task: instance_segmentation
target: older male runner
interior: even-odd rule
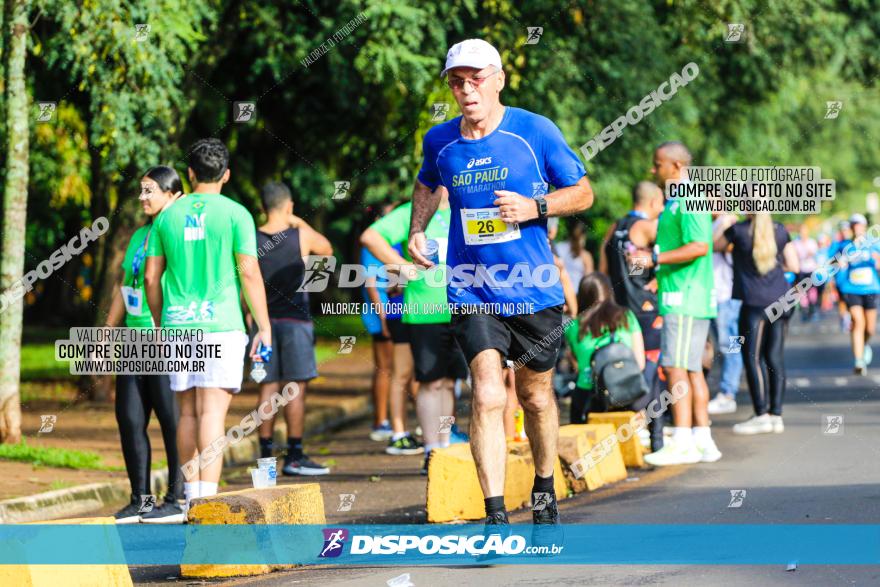
[[[503,416],[506,400],[502,369],[506,358],[522,366],[516,371],[517,394],[526,414],[526,428],[536,468],[533,492],[546,494],[532,497],[547,505],[532,512],[535,524],[558,524],[558,513],[553,487],[553,469],[557,458],[558,412],[551,386],[551,374],[561,339],[563,291],[557,279],[545,287],[530,285],[515,277],[536,274],[542,266],[555,267],[547,239],[547,217],[578,213],[592,205],[593,195],[582,164],[566,143],[559,129],[547,118],[499,103],[505,79],[498,51],[484,40],[470,39],[452,46],[441,75],[448,75],[448,82],[463,115],[432,128],[423,139],[424,161],[414,188],[409,253],[415,262],[427,268],[433,264],[423,255],[426,243],[425,228],[439,206],[441,184],[448,189],[451,214],[447,260],[453,275],[447,291],[449,303],[458,311],[453,320],[454,333],[471,367],[473,390],[471,447],[485,501],[487,524],[507,524],[503,495],[506,455]],[[456,279],[455,268],[468,265],[486,268],[487,281]],[[558,189],[548,195],[548,183]]]

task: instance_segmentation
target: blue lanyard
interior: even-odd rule
[[[646,213],[639,211],[633,210],[629,212],[629,215],[638,217],[639,218],[643,219],[647,219],[648,217]]]
[[[148,229],[141,244],[139,246],[132,260],[133,286],[136,290],[138,287],[138,279],[141,267],[146,255],[146,246],[150,231],[150,229]]]

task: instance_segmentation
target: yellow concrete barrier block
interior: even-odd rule
[[[645,467],[644,450],[638,436],[637,431],[645,426],[643,413],[630,411],[594,413],[589,414],[589,423],[601,424],[605,423],[612,424],[617,432],[624,425],[629,425],[631,433],[628,439],[620,444],[621,449],[626,467],[641,468]]]
[[[468,444],[464,443],[441,449],[435,449],[429,467],[427,494],[427,516],[429,523],[471,520],[479,520],[485,517],[484,499],[478,480],[475,464]],[[510,511],[529,505],[531,501],[531,491],[534,478],[534,467],[529,448],[527,443],[510,443],[508,447],[504,492],[506,508]],[[567,488],[561,467],[557,460],[554,476],[555,488],[558,500],[567,497]]]
[[[569,425],[560,427],[558,446],[558,450],[563,472],[569,487],[575,494],[586,490],[594,491],[605,484],[597,467],[588,468],[583,476],[577,477],[570,467],[590,451],[592,445],[584,431],[576,426]]]
[[[211,497],[192,500],[188,516],[188,524],[233,524],[241,526],[237,542],[242,549],[257,549],[257,536],[248,530],[248,526],[272,524],[326,524],[323,500],[318,483],[306,484],[284,485],[262,489],[248,489],[220,494]],[[181,566],[181,576],[186,577],[212,578],[263,574],[282,568],[290,568],[292,565],[246,565],[188,564]],[[200,544],[188,542],[184,556],[199,556]]]
[[[579,429],[583,431],[591,445],[591,452],[598,453],[603,453],[605,449],[595,448],[599,445],[607,448],[607,454],[603,454],[596,467],[604,483],[607,484],[626,479],[627,473],[621,450],[615,436],[615,430],[613,424],[579,424],[566,426],[565,428]],[[609,439],[609,437],[613,438],[613,442]]]
[[[122,587],[132,586],[132,582],[127,565],[68,565],[23,564],[19,565],[0,565],[0,584],[19,587],[56,587],[61,585],[75,587],[89,587],[93,586]],[[106,525],[106,531],[102,535],[102,543],[93,545],[95,550],[107,551],[124,560],[122,546],[113,517],[81,518],[43,522],[38,524],[65,525]],[[15,557],[27,562],[28,554],[21,543],[15,545],[7,544],[3,547],[19,549]]]

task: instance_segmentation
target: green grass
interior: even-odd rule
[[[53,480],[49,487],[50,490],[58,490],[63,489],[74,486],[76,484],[70,481],[58,480]]]
[[[42,466],[67,468],[79,470],[97,470],[108,471],[122,469],[118,467],[111,467],[102,463],[100,455],[94,452],[50,447],[28,446],[24,439],[18,444],[0,444],[0,459],[30,463],[37,467]]]
[[[69,374],[69,361],[55,361],[55,353],[54,342],[35,342],[22,345],[21,353],[21,381],[27,381],[61,379],[74,379],[79,376]]]

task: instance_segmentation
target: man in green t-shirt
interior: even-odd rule
[[[659,298],[659,312],[663,319],[661,338],[661,362],[670,391],[687,385],[688,394],[672,405],[674,428],[672,439],[660,450],[646,456],[646,461],[656,466],[718,461],[722,456],[712,438],[708,415],[709,390],[702,370],[702,360],[711,319],[716,316],[716,301],[712,260],[712,219],[709,213],[685,213],[677,201],[668,200],[657,225],[656,243],[648,265],[655,265]],[[666,142],[655,150],[652,172],[658,185],[665,190],[668,183],[688,181],[685,169],[691,162],[691,154],[681,142]]]
[[[210,447],[213,440],[225,436],[224,420],[233,394],[240,390],[247,339],[240,302],[241,290],[260,329],[249,354],[254,358],[259,343],[271,348],[271,332],[262,277],[257,260],[255,225],[250,214],[244,207],[221,194],[221,188],[229,179],[229,153],[221,141],[212,138],[198,141],[190,150],[188,175],[194,191],[173,204],[156,220],[148,243],[145,281],[148,304],[155,323],[167,328],[202,331],[201,351],[209,345],[220,353],[205,360],[205,371],[171,373],[171,389],[180,393],[180,416],[178,441],[181,463],[198,462],[198,468],[184,467],[186,499],[215,495],[222,468],[222,458],[198,457]]]
[[[439,246],[438,256],[441,266],[421,273],[404,286],[404,312],[401,319],[409,331],[416,379],[420,384],[417,400],[419,420],[422,429],[426,456],[422,472],[427,475],[427,464],[432,450],[447,443],[445,436],[451,426],[451,420],[444,419],[454,414],[454,380],[467,377],[467,365],[463,354],[454,338],[447,300],[445,267],[450,217],[448,194],[445,188],[439,187],[442,192],[441,203],[425,230],[426,238],[436,240]],[[361,235],[361,243],[378,259],[387,265],[400,266],[402,275],[414,277],[414,268],[407,252],[402,257],[393,246],[408,243],[413,203],[406,202],[373,224]],[[403,431],[395,430],[387,450],[391,454],[409,454],[398,450],[399,446],[415,442]],[[395,398],[390,404],[396,407],[403,406],[402,398]]]

